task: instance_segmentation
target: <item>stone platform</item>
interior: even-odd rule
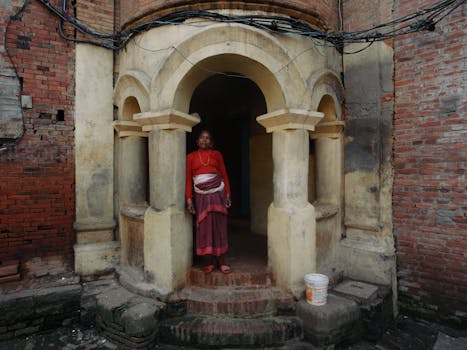
[[[78,322],[80,317],[80,303],[82,290],[78,279],[72,277],[68,279],[63,278],[61,283],[50,283],[45,287],[38,289],[19,289],[16,291],[0,290],[0,341],[46,331]]]
[[[217,293],[227,286],[236,292],[255,295],[260,289],[253,281],[258,281],[258,274],[245,285],[242,281],[249,281],[243,270],[241,280],[234,275],[199,276],[185,291],[186,295],[175,296],[165,305],[158,304],[149,307],[155,300],[147,300],[125,290],[111,277],[101,280],[85,282],[73,277],[61,278],[57,281],[46,280],[42,283],[25,284],[9,290],[3,289],[1,308],[5,319],[16,324],[14,332],[0,342],[0,350],[21,349],[39,350],[46,348],[83,348],[95,350],[137,348],[123,344],[105,332],[96,332],[97,328],[90,327],[101,313],[107,321],[106,327],[111,329],[114,335],[139,335],[139,340],[143,339],[145,332],[157,329],[147,343],[139,342],[140,348],[174,350],[194,350],[200,347],[174,344],[162,344],[159,336],[162,323],[169,320],[172,325],[184,315],[189,316],[188,300],[200,302],[199,289],[207,280],[218,285]],[[355,281],[346,281],[329,291],[328,304],[319,307],[310,305],[303,301],[291,305],[286,302],[280,311],[278,299],[272,297],[270,301],[274,307],[268,306],[264,310],[277,310],[277,319],[295,315],[295,304],[297,314],[307,313],[311,321],[302,321],[304,339],[285,341],[283,345],[236,347],[240,349],[259,348],[266,350],[321,350],[325,349],[348,350],[402,350],[411,349],[422,350],[465,349],[467,344],[467,332],[401,316],[377,340],[368,340],[378,334],[370,334],[368,324],[376,325],[386,317],[379,311],[385,309],[389,294],[385,297],[384,287],[370,286],[367,291],[364,285]],[[194,328],[193,334],[202,330],[202,325],[211,327],[207,320],[214,318],[233,321],[228,327],[235,325],[235,321],[246,320],[245,324],[252,328],[258,319],[271,319],[271,314],[262,313],[261,317],[201,316],[207,321]],[[53,327],[65,326],[45,332],[26,326],[34,320],[44,322],[52,321]],[[11,312],[12,308],[25,311],[23,297],[34,298],[34,307],[28,309],[28,314],[19,311]],[[351,338],[336,336],[350,334],[344,331],[352,328],[363,336],[349,344]],[[62,317],[63,321],[56,323],[57,318],[44,317],[37,319],[30,315],[46,312]],[[317,342],[312,343],[313,332],[326,336],[323,330],[327,330],[328,338],[321,337],[321,345]],[[66,315],[66,305],[72,306],[72,320]],[[265,331],[261,337],[275,339]],[[238,310],[238,306],[231,309],[224,304],[228,312]],[[216,303],[221,306],[222,297],[217,296]],[[22,334],[20,324],[29,329]],[[257,343],[267,343],[258,336]],[[330,340],[340,341],[336,344],[330,344]],[[265,290],[274,288],[271,283]],[[210,348],[227,348],[217,345]],[[250,283],[250,288],[241,290]],[[353,312],[345,314],[345,309]],[[354,317],[358,312],[360,319]],[[348,293],[354,289],[357,293]],[[157,316],[156,323],[152,315]],[[380,298],[385,301],[377,303]],[[192,271],[195,275],[200,271]]]
[[[167,303],[167,313],[168,319],[160,322],[160,346],[167,347],[171,346],[220,348],[225,347],[234,348],[283,346],[298,341],[302,338],[302,327],[300,319],[295,316],[295,302],[292,296],[274,287],[270,273],[265,266],[251,271],[240,271],[225,275],[217,271],[205,276],[201,268],[193,267],[190,274],[190,285],[179,292],[173,294]]]
[[[393,319],[392,304],[392,295],[387,287],[373,285],[368,283],[350,280],[345,280],[329,291],[326,304],[321,306],[312,305],[301,299],[297,305],[297,314],[303,322],[305,339],[309,341],[315,346],[328,346],[343,343],[350,343],[362,338],[370,340],[375,340],[381,337],[384,331],[391,323]]]

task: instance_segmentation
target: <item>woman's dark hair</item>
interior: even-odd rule
[[[199,139],[202,133],[204,132],[208,133],[211,139],[211,146],[212,150],[214,147],[214,143],[213,136],[212,132],[208,129],[207,128],[203,128],[197,133],[195,141],[196,143],[198,139]]]

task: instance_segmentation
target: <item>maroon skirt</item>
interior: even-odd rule
[[[226,202],[227,198],[225,188],[223,190],[207,194],[194,193],[196,210],[197,214],[196,221],[196,251],[197,255],[212,255],[219,256],[224,254],[228,251],[227,228],[227,213]],[[220,184],[221,178],[219,177],[204,184],[198,184],[197,187],[204,190],[214,187],[217,187],[214,181]]]

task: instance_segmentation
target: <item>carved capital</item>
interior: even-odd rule
[[[117,133],[119,138],[131,136],[146,137],[148,136],[148,133],[142,131],[142,127],[137,123],[133,121],[128,121],[118,120],[113,122],[113,126]]]
[[[320,112],[310,111],[298,109],[283,109],[262,115],[256,118],[257,122],[266,128],[267,133],[282,130],[293,130],[300,129],[313,131],[315,129],[315,125],[324,117],[324,114]]]
[[[192,132],[192,127],[200,122],[200,118],[196,115],[191,115],[172,109],[156,112],[148,112],[136,114],[134,117],[136,122],[141,125],[143,131],[148,132],[159,130],[182,130],[188,132]]]
[[[310,131],[310,139],[328,138],[339,138],[342,133],[344,129],[345,123],[344,121],[334,121],[330,122],[324,122],[320,123],[316,126],[314,131]]]

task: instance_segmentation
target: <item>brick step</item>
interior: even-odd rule
[[[301,322],[297,317],[283,316],[250,319],[246,318],[223,318],[187,315],[182,317],[174,318],[163,321],[160,325],[159,330],[159,336],[160,342],[164,344],[214,348],[225,347],[256,347],[279,346],[283,345],[289,341],[302,339],[302,329]]]
[[[7,260],[5,261],[0,261],[0,284],[5,283],[11,282],[18,281],[21,279],[20,273],[18,272],[19,266],[19,260]]]
[[[220,287],[211,289],[192,286],[184,289],[172,297],[172,301],[176,303],[185,302],[185,313],[197,315],[240,317],[259,317],[278,314],[283,315],[295,315],[295,301],[291,295],[273,287],[257,289],[241,289],[229,287]]]
[[[210,286],[215,287],[224,286],[256,288],[268,287],[273,285],[273,277],[271,272],[265,267],[261,267],[254,270],[246,271],[234,271],[229,274],[224,274],[218,270],[206,275],[201,267],[192,267],[190,273],[189,280],[189,284],[195,286]]]

